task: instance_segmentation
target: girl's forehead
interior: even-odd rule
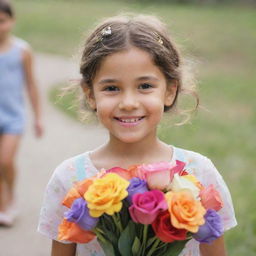
[[[100,82],[102,79],[111,78],[118,80],[126,79],[127,78],[132,79],[136,79],[139,77],[149,76],[154,77],[158,79],[163,79],[164,76],[159,67],[155,65],[151,55],[147,52],[141,49],[133,47],[126,50],[114,53],[106,57],[102,62],[98,70],[94,79],[94,82]]]
[[[128,58],[130,60],[128,61],[133,61],[137,62],[137,60],[143,61],[146,62],[152,62],[153,65],[153,63],[152,59],[150,55],[147,51],[140,49],[136,47],[130,47],[130,48],[120,51],[119,51],[107,56],[104,60],[103,62],[108,65],[114,63],[112,62],[120,64],[127,62]]]

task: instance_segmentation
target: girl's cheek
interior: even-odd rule
[[[162,112],[164,109],[164,100],[160,97],[149,97],[143,101],[142,100],[142,104],[146,107],[148,111],[153,112]]]
[[[99,120],[103,123],[112,116],[116,107],[116,104],[113,98],[112,100],[109,99],[99,99],[98,101],[96,100],[97,115]]]
[[[96,102],[97,108],[103,110],[101,111],[113,109],[116,106],[117,102],[116,98],[114,97],[100,97],[97,99],[96,97]]]

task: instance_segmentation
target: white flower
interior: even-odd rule
[[[180,176],[176,173],[171,183],[168,188],[168,190],[171,190],[175,192],[186,189],[189,189],[192,193],[195,199],[199,199],[199,195],[200,189],[192,182],[182,176]]]

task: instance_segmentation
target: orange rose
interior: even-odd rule
[[[180,190],[182,191],[173,192],[171,191],[166,194],[168,204],[168,208],[171,218],[171,222],[173,226],[179,229],[185,229],[191,232],[196,233],[198,230],[200,225],[203,225],[205,221],[204,216],[206,212],[200,201],[196,200],[193,195],[189,190]]]
[[[84,193],[88,190],[89,186],[93,183],[93,180],[91,179],[86,179],[84,180],[76,183],[75,186],[70,189],[62,202],[62,204],[69,208],[71,208],[71,206],[74,200],[75,200],[78,198],[83,197]]]
[[[68,191],[68,192],[63,201],[62,202],[63,205],[69,208],[71,208],[71,205],[74,203],[72,202],[78,198],[82,197],[77,190],[78,189],[72,188]]]
[[[67,221],[66,219],[63,219],[62,223],[59,225],[58,234],[58,240],[66,240],[77,243],[87,243],[94,239],[95,238],[95,234],[93,232],[84,230],[85,229],[81,229],[76,223]]]
[[[91,231],[87,231],[83,229],[80,228],[76,223],[67,221],[65,217],[59,226],[58,231],[58,239],[61,240],[66,240],[78,243],[87,243],[91,241],[95,236]],[[70,189],[62,202],[63,205],[69,208],[71,208],[72,205],[75,199],[83,197],[83,194],[88,190],[89,186],[93,183],[93,179],[86,179],[84,180],[76,183],[75,186]]]
[[[89,187],[93,182],[93,181],[95,178],[96,177],[91,177],[93,178],[86,179],[82,181],[78,182],[77,182],[75,186],[81,196],[83,196],[86,191],[87,191]]]

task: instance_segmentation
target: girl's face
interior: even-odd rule
[[[7,14],[3,12],[0,11],[0,39],[2,39],[6,37],[12,29],[14,24],[14,19]]]
[[[91,107],[97,109],[97,113],[99,120],[109,131],[110,135],[123,142],[128,143],[135,143],[151,135],[155,136],[157,124],[160,122],[164,109],[164,105],[170,106],[174,100],[177,88],[176,83],[172,85],[167,86],[166,80],[163,73],[153,62],[150,55],[147,52],[135,47],[133,47],[128,50],[115,53],[106,57],[103,61],[93,81],[93,89],[84,88],[88,100]]]

